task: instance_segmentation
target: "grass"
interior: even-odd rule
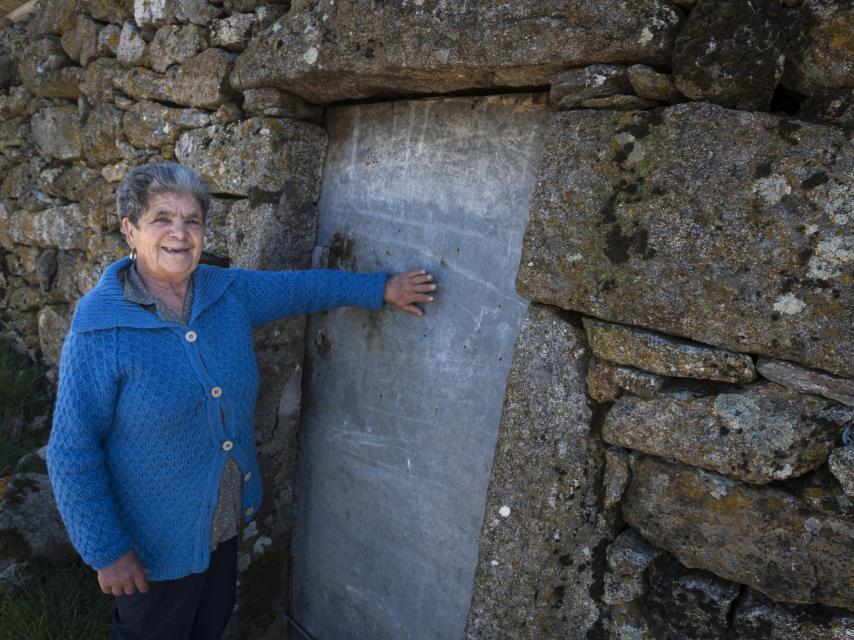
[[[19,459],[25,455],[37,449],[44,444],[45,435],[35,434],[21,428],[5,428],[0,419],[0,478],[12,474]]]
[[[90,640],[107,638],[111,624],[111,614],[114,598],[101,593],[95,572],[78,560],[62,566],[35,570],[33,577],[22,589],[0,584],[0,640]],[[50,404],[44,370],[14,350],[8,337],[0,335],[0,478],[12,473],[19,459],[44,444],[48,433],[35,434],[24,426],[36,416],[44,414]]]
[[[47,569],[37,575],[30,585],[23,589],[15,591],[0,592],[0,640],[87,640],[104,639],[108,636],[111,625],[111,615],[114,598],[102,593],[98,585],[96,573],[79,561],[62,567]]]
[[[10,338],[0,335],[0,420],[6,423],[20,419],[28,420],[44,410],[48,404],[47,387],[43,368],[34,364],[25,356],[15,352]]]
[[[17,462],[22,456],[35,450],[43,444],[46,436],[31,433],[24,427],[25,423],[46,410],[49,402],[44,369],[31,362],[27,357],[16,352],[9,337],[0,335],[0,478],[12,473]]]

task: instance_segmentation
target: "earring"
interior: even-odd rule
[[[137,259],[137,251],[135,247],[133,247],[130,252],[129,258],[132,262],[133,261]]]

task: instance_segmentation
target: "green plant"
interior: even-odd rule
[[[111,624],[111,614],[114,598],[102,593],[98,586],[96,575],[89,567],[78,561],[58,568],[47,569],[36,575],[31,584],[23,589],[0,593],[0,640],[92,640],[107,637]]]
[[[0,422],[4,422],[7,426],[21,419],[26,420],[44,411],[48,403],[47,388],[44,368],[33,363],[25,356],[15,351],[12,341],[8,336],[0,335]]]

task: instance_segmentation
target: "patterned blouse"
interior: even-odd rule
[[[220,543],[237,535],[241,514],[242,471],[232,456],[228,456],[220,482],[216,507],[212,518],[211,537],[211,551],[215,550]],[[166,303],[148,292],[136,268],[136,262],[132,262],[129,267],[119,272],[117,276],[123,287],[123,298],[139,304],[157,314],[160,320],[188,325],[193,301],[193,279],[191,275],[181,314],[176,314]],[[221,420],[225,418],[221,411]]]

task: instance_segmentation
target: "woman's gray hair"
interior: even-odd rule
[[[193,170],[176,163],[162,163],[141,165],[126,174],[118,188],[116,198],[119,219],[126,217],[135,225],[148,206],[149,198],[156,194],[167,193],[185,193],[194,197],[199,204],[203,218],[206,220],[210,202],[210,191],[208,186]]]

